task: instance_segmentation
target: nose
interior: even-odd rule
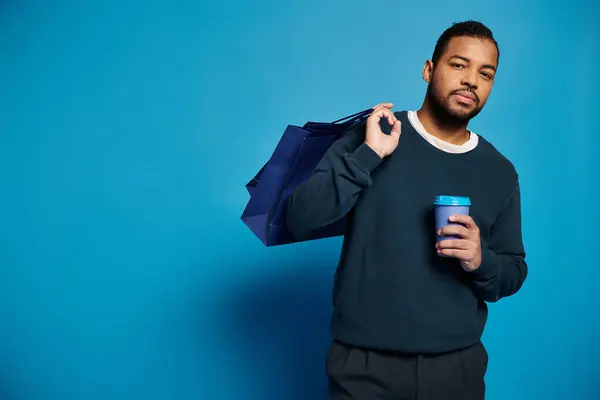
[[[478,85],[478,75],[477,71],[471,68],[465,70],[465,74],[463,75],[461,83],[465,86],[466,86],[473,90],[477,89]]]

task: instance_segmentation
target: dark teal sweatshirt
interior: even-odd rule
[[[463,348],[476,343],[482,335],[487,318],[487,302],[495,302],[518,291],[526,278],[528,269],[522,240],[519,178],[513,164],[480,135],[477,147],[465,153],[449,153],[436,148],[417,132],[408,120],[406,112],[395,112],[402,125],[402,134],[397,148],[391,155],[382,159],[365,143],[365,124],[360,125],[332,145],[308,180],[297,186],[288,199],[287,222],[290,232],[300,240],[310,237],[311,232],[342,218],[347,218],[347,227],[334,281],[331,332],[334,338],[347,344],[374,349],[416,353],[437,353]],[[474,273],[463,270],[458,259],[437,256],[433,200],[438,195],[469,196],[472,202],[470,214],[481,231],[482,264]]]

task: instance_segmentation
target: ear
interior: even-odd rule
[[[422,72],[422,76],[425,82],[430,83],[432,77],[434,65],[432,61],[431,60],[427,60],[424,65]]]

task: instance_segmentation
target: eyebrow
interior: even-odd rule
[[[466,62],[470,62],[471,61],[467,58],[459,55],[453,55],[453,56],[448,59],[458,58]],[[494,70],[492,71],[496,71],[496,67],[490,64],[486,64],[481,67],[483,68],[488,68]]]

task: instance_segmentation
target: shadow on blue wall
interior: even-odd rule
[[[17,386],[14,381],[14,375],[8,368],[4,366],[0,366],[0,400],[26,400],[32,398],[26,395],[22,388]]]
[[[242,350],[241,358],[259,379],[258,398],[271,399],[301,400],[310,399],[318,400],[326,398],[327,380],[325,373],[325,360],[330,341],[329,327],[331,308],[331,278],[324,272],[317,275],[316,271],[331,271],[330,265],[317,268],[313,265],[306,269],[306,264],[298,262],[298,266],[285,266],[286,275],[255,278],[242,284],[234,293],[231,306],[235,335],[235,340]],[[271,272],[277,268],[268,268]]]

